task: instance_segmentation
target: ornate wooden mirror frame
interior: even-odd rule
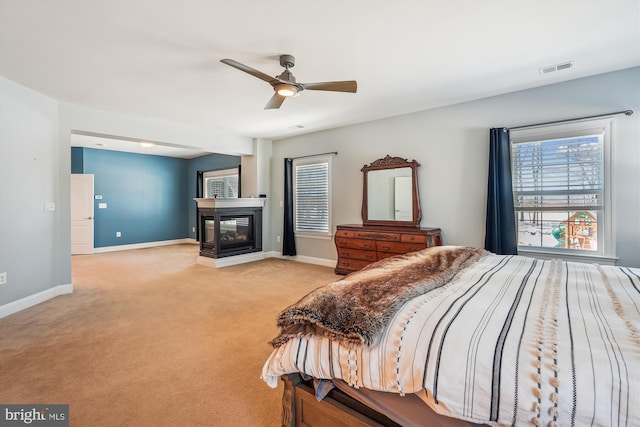
[[[363,189],[362,218],[364,226],[375,226],[412,227],[416,228],[420,227],[421,214],[417,178],[418,162],[414,160],[410,162],[406,159],[388,156],[363,166]],[[407,208],[408,212],[399,216],[398,202],[396,194],[410,191],[411,206],[407,205],[409,195],[404,203]],[[412,182],[405,184],[399,184],[404,180],[398,177],[410,177]],[[398,190],[394,190],[397,185],[403,185]]]

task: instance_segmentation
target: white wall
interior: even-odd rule
[[[253,155],[248,155],[242,156],[241,185],[242,197],[258,197],[265,194],[267,197],[263,211],[263,251],[268,252],[274,250],[271,241],[268,237],[272,235],[270,215],[271,210],[270,206],[272,201],[269,197],[269,191],[271,168],[271,161],[272,141],[264,139],[253,139]]]
[[[632,117],[617,116],[614,126],[614,217],[619,265],[640,266],[640,81],[640,67],[629,69],[411,114],[277,141],[273,142],[272,208],[273,228],[272,243],[282,233],[283,211],[276,201],[283,200],[283,158],[335,151],[332,167],[333,226],[348,223],[361,223],[362,179],[361,167],[388,154],[418,161],[421,165],[418,172],[423,227],[441,227],[445,244],[482,247],[484,243],[489,129],[493,127],[507,127],[593,115],[628,109],[636,111]],[[332,240],[296,238],[298,255],[327,259],[336,259],[336,251]],[[281,244],[273,244],[281,251]]]
[[[58,102],[0,76],[0,272],[7,272],[8,283],[0,286],[0,308],[9,303],[60,285],[71,285],[70,275],[59,275],[58,251],[65,249],[59,246],[58,224],[61,219],[58,180]],[[45,202],[56,202],[56,211],[44,211]]]

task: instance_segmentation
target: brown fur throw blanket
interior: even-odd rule
[[[409,300],[445,284],[449,281],[461,270],[489,253],[485,250],[467,247],[441,246],[426,249],[385,259],[369,265],[360,271],[352,273],[342,279],[312,291],[296,303],[283,310],[277,317],[277,324],[281,329],[280,334],[269,343],[278,348],[292,338],[310,334],[319,334],[346,345],[371,345],[375,343],[394,314]]]

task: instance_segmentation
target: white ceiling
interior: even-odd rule
[[[204,126],[244,136],[275,139],[437,107],[640,65],[640,0],[423,0],[264,1],[186,0],[179,1],[63,0],[0,0],[0,74],[25,86],[63,101],[130,114]],[[273,93],[268,83],[219,62],[228,57],[274,76],[282,71],[277,58],[283,53],[296,56],[296,64],[292,71],[300,83],[357,79],[358,94],[306,91],[298,98],[286,100],[280,110],[262,110]],[[571,69],[541,75],[539,68],[573,60]]]

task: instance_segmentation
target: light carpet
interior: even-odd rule
[[[268,343],[278,332],[275,321],[278,312],[313,289],[337,279],[332,268],[278,259],[271,259],[217,269],[196,263],[198,247],[193,243],[144,249],[72,257],[74,294],[58,297],[0,320],[0,404],[58,403],[70,405],[70,425],[76,426],[280,426],[282,386],[272,390],[259,378],[262,366],[272,349]]]

